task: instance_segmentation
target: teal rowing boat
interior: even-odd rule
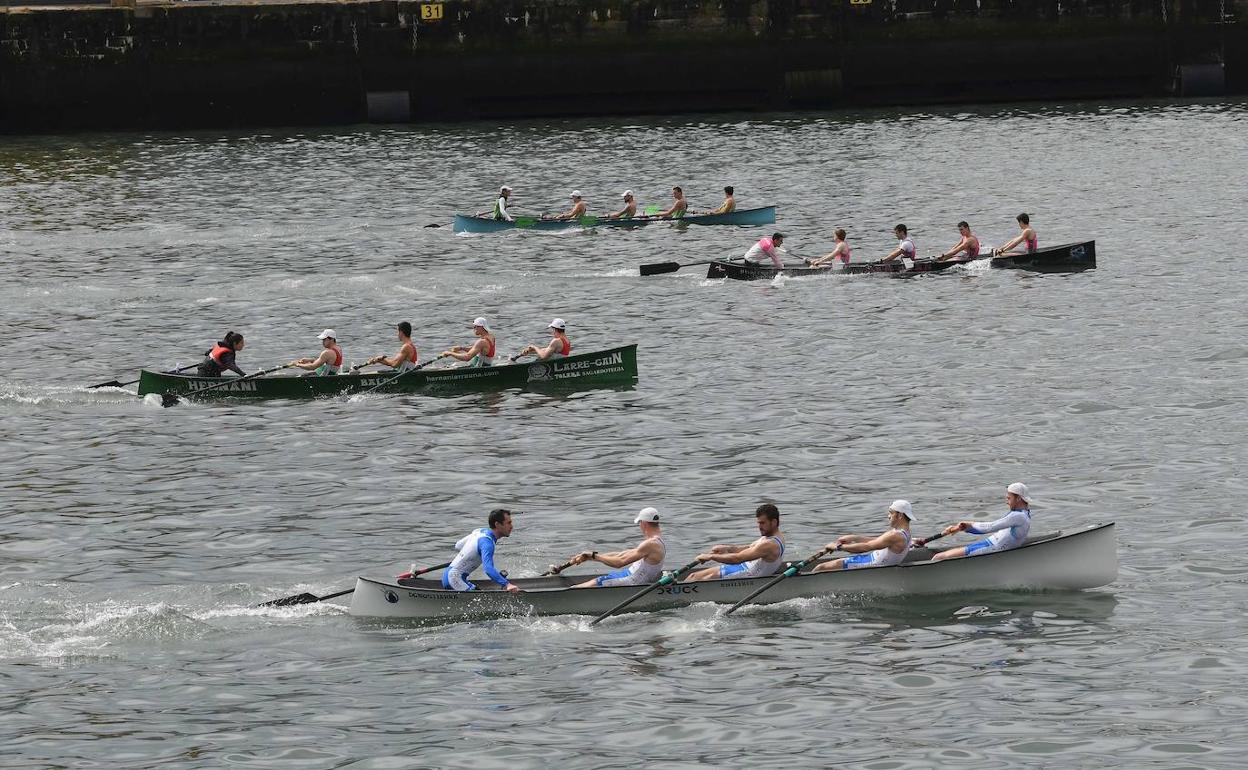
[[[751,209],[741,209],[725,214],[708,214],[690,215],[677,219],[654,216],[636,216],[630,219],[612,219],[605,217],[587,216],[572,220],[545,219],[537,217],[516,216],[513,221],[497,220],[491,217],[455,214],[453,226],[453,232],[488,233],[509,230],[524,230],[557,231],[575,228],[608,227],[627,227],[658,223],[679,223],[695,225],[715,225],[758,226],[774,224],[776,220],[776,206],[768,206]]]
[[[206,377],[141,370],[137,394],[169,394],[192,399],[226,398],[301,399],[353,394],[376,388],[375,393],[415,393],[442,395],[515,388],[565,390],[614,386],[633,383],[637,378],[636,344],[611,349],[574,355],[561,359],[491,366],[417,370],[401,376],[389,371],[323,376],[265,376],[222,385],[235,378]]]

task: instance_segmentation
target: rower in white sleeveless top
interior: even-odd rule
[[[888,511],[889,530],[878,536],[844,535],[826,546],[831,550],[840,550],[856,555],[820,563],[811,571],[822,572],[880,566],[889,566],[902,563],[912,547],[911,523],[915,520],[910,501],[898,499],[891,504]]]
[[[393,358],[388,358],[383,354],[372,357],[360,367],[353,367],[353,369],[376,364],[380,364],[392,368],[397,372],[405,372],[415,368],[418,360],[418,351],[411,338],[412,327],[408,321],[402,321],[395,327],[401,346],[399,350]]]
[[[473,333],[479,338],[470,346],[455,346],[446,351],[441,355],[467,362],[469,367],[481,367],[493,365],[496,353],[496,341],[485,318],[477,317],[473,322]]]
[[[748,545],[730,545],[716,544],[708,552],[697,555],[697,561],[717,561],[722,566],[714,566],[691,573],[686,581],[711,580],[732,577],[741,578],[764,577],[775,574],[783,565],[784,542],[780,527],[780,513],[775,505],[768,503],[759,506],[755,512],[760,537]]]
[[[908,235],[908,230],[905,224],[899,224],[894,228],[894,232],[898,240],[898,247],[881,260],[883,262],[888,262],[898,258],[915,260],[916,252],[915,246],[912,240]]]
[[[934,556],[933,561],[984,554],[1013,549],[1023,544],[1028,536],[1032,517],[1030,507],[1032,500],[1026,486],[1018,481],[1007,486],[1006,501],[1010,508],[1009,512],[995,521],[977,522],[966,520],[946,528],[942,534],[949,535],[962,531],[989,536],[966,546],[944,550]]]
[[[570,561],[575,565],[590,561],[595,561],[614,568],[623,568],[573,586],[577,588],[647,585],[662,578],[665,549],[661,536],[659,511],[652,507],[642,508],[633,521],[638,524],[643,538],[634,548],[622,551],[601,553],[597,551],[583,552]]]
[[[561,318],[554,318],[548,327],[552,335],[551,341],[544,347],[539,347],[535,345],[528,345],[517,354],[516,358],[529,354],[534,354],[540,360],[547,360],[565,358],[571,353],[572,346],[566,335],[566,322]]]

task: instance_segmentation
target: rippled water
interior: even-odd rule
[[[1243,528],[1247,278],[1239,268],[1248,104],[1164,102],[792,116],[687,118],[257,133],[9,138],[0,147],[0,320],[4,321],[0,461],[0,767],[781,767],[1241,767],[1248,744],[1241,652],[1248,538]],[[444,560],[452,543],[501,503],[524,511],[499,560],[514,575],[532,574],[581,548],[630,544],[636,508],[659,506],[675,563],[711,542],[748,541],[759,501],[780,505],[792,555],[805,555],[842,532],[879,530],[889,500],[912,498],[924,534],[962,516],[989,517],[1014,479],[1035,490],[1038,532],[1117,520],[1122,569],[1114,586],[1080,594],[987,594],[883,600],[849,596],[748,609],[725,619],[709,604],[589,626],[585,617],[517,618],[429,627],[352,619],[339,604],[256,610],[255,602]],[[249,371],[316,351],[320,328],[337,328],[349,361],[395,350],[393,323],[411,319],[423,356],[469,337],[468,320],[484,313],[498,326],[501,352],[541,339],[550,316],[567,317],[578,350],[639,342],[641,379],[633,390],[194,405],[163,409],[120,392],[82,388],[148,366],[187,364],[228,328],[248,335],[240,362]],[[891,249],[891,225],[906,221],[924,254],[950,247],[963,217],[991,244],[1014,235],[1013,214],[1028,210],[1044,244],[1096,237],[1099,269],[1071,276],[970,269],[908,281],[837,277],[742,284],[706,281],[700,268],[640,279],[638,263],[739,254],[760,231],[727,227],[452,236],[450,213],[486,209],[498,183],[512,184],[522,210],[556,210],[574,186],[601,212],[626,187],[650,205],[678,182],[703,209],[731,182],[742,206],[775,203],[794,252],[818,253],[844,225],[861,260]]]

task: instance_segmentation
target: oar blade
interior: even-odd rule
[[[651,264],[641,265],[639,269],[641,276],[646,276],[676,272],[681,268],[681,264],[676,262],[664,262]]]
[[[304,592],[300,594],[286,597],[261,603],[258,607],[280,607],[298,605],[319,602],[320,598],[313,594]]]
[[[116,380],[112,380],[107,382],[91,385],[86,389],[98,389],[108,387],[123,387],[123,383]]]
[[[162,407],[167,408],[175,406],[181,402],[178,396],[172,393],[161,393],[161,403]]]

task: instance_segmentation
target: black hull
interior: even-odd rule
[[[925,274],[941,272],[953,266],[991,258],[990,267],[1002,269],[1016,269],[1052,273],[1079,272],[1096,267],[1095,240],[1051,247],[1028,254],[994,257],[984,256],[973,259],[964,258],[942,261],[931,259],[914,260],[910,269],[901,261],[886,262],[852,263],[841,269],[830,267],[815,268],[804,266],[778,268],[768,265],[751,265],[740,261],[718,260],[709,265],[707,277],[712,279],[725,278],[736,280],[768,280],[780,275],[795,277],[837,274],[848,275],[880,274],[898,278],[907,278]]]

